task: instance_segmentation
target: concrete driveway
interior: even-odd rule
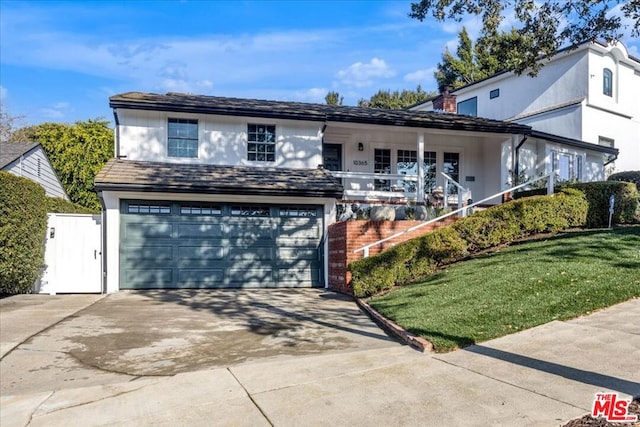
[[[34,323],[45,325],[50,320],[51,326],[34,335],[34,331],[29,331],[22,342],[3,358],[0,367],[2,393],[25,393],[42,390],[43,386],[53,389],[117,382],[142,376],[166,376],[206,369],[234,366],[240,362],[399,346],[398,342],[390,338],[359,310],[352,299],[336,293],[310,289],[288,289],[284,290],[175,290],[116,293],[104,297],[81,295],[49,296],[39,295],[19,296],[0,300],[2,311],[2,330],[12,331],[14,322],[17,326]],[[64,309],[65,302],[70,312],[51,319],[51,311]],[[11,313],[28,317],[11,320]]]
[[[0,320],[3,350],[12,347],[0,362],[0,426],[137,426],[141,425],[230,426],[360,426],[379,425],[554,426],[589,412],[596,392],[612,391],[624,398],[640,394],[640,298],[585,317],[565,322],[558,321],[447,354],[421,353],[388,338],[349,300],[337,294],[308,290],[262,291],[159,291],[97,296],[25,296],[0,300]],[[51,326],[42,327],[48,317]]]

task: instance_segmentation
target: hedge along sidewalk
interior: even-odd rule
[[[613,229],[562,233],[551,238],[514,245],[484,256],[452,265],[423,282],[396,289],[383,296],[375,297],[368,301],[373,308],[412,334],[424,338],[433,344],[436,351],[446,351],[495,338],[543,324],[553,320],[567,320],[636,297],[640,297],[640,225]]]
[[[47,219],[45,189],[38,184],[26,178],[21,177],[0,170],[0,294],[8,294],[29,293],[44,263],[44,244]]]
[[[402,243],[378,255],[356,261],[349,265],[352,275],[352,285],[355,297],[367,297],[399,285],[403,285],[423,279],[436,272],[439,267],[456,261],[485,249],[517,240],[537,233],[552,232],[583,225],[586,219],[588,205],[583,192],[573,189],[566,189],[556,195],[525,198],[488,209],[459,220],[453,225],[441,228],[429,234]]]

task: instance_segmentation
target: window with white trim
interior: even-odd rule
[[[374,151],[374,173],[381,174],[391,174],[391,149],[380,149],[376,148]],[[374,179],[374,189],[380,191],[390,191],[390,181],[387,179]]]
[[[582,156],[576,154],[553,151],[552,154],[552,167],[555,172],[557,181],[581,181],[583,172],[583,160]]]
[[[611,70],[607,68],[603,68],[603,94],[611,97],[613,92],[612,88],[613,84],[613,74]]]
[[[198,157],[198,121],[194,119],[168,118],[168,139],[167,152],[169,157],[189,157],[194,158]]]
[[[275,162],[276,134],[276,125],[258,124],[248,124],[247,138],[248,144],[248,153],[247,157],[249,161],[270,162]]]
[[[477,97],[474,97],[457,103],[457,114],[470,116],[477,117]]]

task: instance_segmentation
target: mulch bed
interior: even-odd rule
[[[630,427],[640,427],[640,421],[623,423],[619,422],[608,422],[602,417],[595,418],[590,415],[586,415],[580,418],[572,420],[562,427],[623,427],[621,426]],[[631,415],[633,414],[640,415],[640,396],[635,398],[628,406],[628,414]]]

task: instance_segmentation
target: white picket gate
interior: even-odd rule
[[[45,249],[45,268],[41,279],[36,286],[35,292],[52,294],[63,293],[102,293],[102,268],[101,241],[102,231],[100,215],[80,214],[48,214],[48,222]]]

